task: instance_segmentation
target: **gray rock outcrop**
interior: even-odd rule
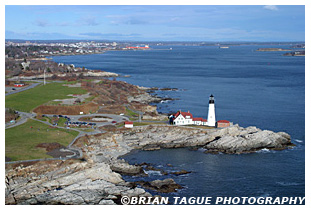
[[[235,126],[231,129],[229,128],[227,129],[228,133],[224,135],[220,135],[216,140],[211,142],[204,146],[209,151],[213,151],[213,152],[217,151],[227,153],[246,153],[256,151],[264,148],[269,149],[284,149],[291,144],[291,140],[289,135],[283,132],[276,133],[271,131],[265,130],[261,130],[257,128],[253,127],[243,128]]]
[[[134,183],[140,184],[143,187],[151,190],[159,192],[164,193],[176,192],[178,188],[179,189],[182,189],[182,186],[176,183],[173,179],[169,178],[168,179],[160,180],[155,180],[150,182],[144,181],[138,181]]]
[[[83,152],[83,159],[87,161],[77,160],[67,160],[45,161],[24,165],[6,165],[5,181],[6,185],[5,194],[5,204],[120,204],[121,197],[125,195],[129,196],[152,196],[143,189],[137,187],[132,183],[128,183],[124,181],[119,173],[131,175],[145,174],[141,165],[130,165],[124,161],[118,158],[134,149],[151,150],[163,148],[194,147],[204,147],[208,152],[243,153],[251,152],[265,148],[270,149],[284,149],[291,145],[290,137],[287,133],[281,132],[276,133],[268,130],[261,130],[255,127],[242,128],[237,125],[221,129],[205,129],[179,126],[157,125],[150,125],[148,126],[136,126],[132,129],[119,129],[113,132],[108,132],[87,137],[87,144],[78,140],[75,146],[80,148]],[[144,187],[162,192],[172,192],[181,187],[173,180],[164,180],[153,181],[148,183],[137,183]]]

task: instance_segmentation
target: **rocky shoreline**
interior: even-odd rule
[[[143,165],[131,165],[119,158],[135,149],[148,150],[154,150],[164,148],[197,147],[204,148],[207,153],[215,153],[219,152],[231,154],[237,154],[253,152],[264,148],[269,149],[285,149],[294,145],[291,142],[290,137],[287,133],[281,132],[276,133],[271,131],[261,130],[255,127],[243,128],[237,125],[221,129],[206,129],[190,127],[159,125],[151,125],[147,126],[136,126],[132,129],[128,129],[120,128],[115,131],[89,136],[80,137],[73,146],[80,148],[83,152],[83,158],[80,160],[69,160],[45,161],[29,164],[14,164],[6,165],[6,174],[5,181],[6,185],[5,204],[120,204],[121,197],[125,195],[130,197],[132,196],[147,197],[152,195],[140,187],[161,192],[172,192],[183,187],[169,179],[159,180],[155,180],[149,183],[135,183],[125,182],[122,178],[121,174],[135,175],[145,175]],[[180,171],[180,174],[190,172]]]
[[[71,75],[72,73],[71,77],[78,77],[80,74],[84,77],[119,77],[119,74],[114,73],[110,72],[101,71],[87,70],[89,71],[81,72],[72,72]],[[30,76],[16,76],[9,79],[10,80],[14,81],[17,80],[34,80],[38,79],[51,78],[55,75],[60,78],[64,77],[64,78],[68,76],[66,73],[47,73],[44,75],[43,73],[41,74]]]

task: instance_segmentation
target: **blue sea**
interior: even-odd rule
[[[117,73],[123,75],[132,75],[128,78],[117,78],[136,85],[149,87],[172,88],[178,88],[178,91],[156,91],[159,96],[175,98],[180,99],[157,104],[159,112],[166,113],[179,110],[189,111],[196,117],[207,117],[208,96],[212,94],[215,96],[216,120],[229,120],[243,127],[252,126],[277,132],[282,131],[289,133],[297,146],[292,149],[280,151],[268,151],[264,150],[251,154],[235,155],[217,154],[204,154],[201,150],[191,151],[186,148],[176,149],[165,149],[158,151],[136,151],[123,158],[132,163],[147,162],[158,168],[168,171],[188,170],[193,173],[179,176],[170,175],[165,176],[155,172],[149,172],[150,176],[146,178],[124,177],[127,181],[163,179],[171,177],[184,188],[178,191],[167,195],[171,197],[178,196],[196,197],[201,196],[208,197],[227,196],[262,197],[305,196],[305,57],[281,56],[286,52],[260,52],[255,49],[267,47],[290,48],[289,45],[266,46],[262,45],[252,45],[248,46],[231,46],[227,49],[222,49],[215,46],[151,46],[152,50],[140,51],[109,51],[103,54],[89,55],[63,56],[53,57],[54,62],[60,62],[90,69],[98,69]],[[166,166],[169,162],[173,167]]]

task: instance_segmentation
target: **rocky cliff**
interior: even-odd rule
[[[243,153],[251,152],[265,148],[270,149],[284,149],[291,145],[290,136],[283,132],[276,133],[271,131],[261,130],[255,127],[242,128],[237,125],[221,129],[204,129],[188,127],[161,125],[152,125],[148,126],[142,126],[131,129],[119,129],[113,132],[81,137],[74,145],[83,151],[83,160],[67,160],[47,161],[10,165],[6,165],[6,174],[5,178],[6,188],[5,192],[6,204],[120,204],[120,199],[123,195],[132,196],[152,196],[143,189],[138,187],[133,183],[124,182],[120,174],[137,175],[146,175],[141,166],[133,166],[118,158],[134,149],[151,150],[163,148],[194,147],[201,147],[206,149],[206,152]],[[165,184],[172,183],[170,192],[181,187],[171,180]],[[151,182],[151,184],[144,183],[139,185],[145,185],[156,189],[163,184],[153,186]]]

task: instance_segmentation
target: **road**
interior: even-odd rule
[[[36,116],[36,114],[34,113],[29,113],[18,111],[19,116],[20,118],[17,122],[13,124],[9,123],[9,122],[5,124],[5,129],[15,127],[20,125],[24,123],[30,118],[32,118]]]
[[[105,131],[103,131],[96,129],[92,132],[88,132],[81,130],[77,128],[70,128],[70,130],[74,130],[80,133],[70,142],[70,143],[65,149],[59,150],[62,152],[71,152],[72,154],[65,157],[56,158],[52,158],[53,160],[62,159],[60,160],[69,159],[77,159],[82,158],[82,151],[78,148],[76,148],[72,146],[78,138],[87,134],[88,135],[92,135],[100,133],[105,133]],[[108,122],[96,122],[97,127],[103,126],[106,125],[113,125],[112,121],[116,121],[118,123],[123,121],[128,120],[128,118],[124,116],[109,114],[89,114],[87,115],[65,115],[71,118],[72,123],[73,122],[82,122],[84,121],[79,121],[79,118],[84,117],[94,117],[96,116],[109,117]],[[24,123],[29,119],[32,119],[45,124],[51,126],[63,129],[67,129],[66,128],[58,126],[54,126],[50,123],[46,121],[42,121],[35,118],[36,117],[36,113],[29,113],[17,111],[20,115],[20,118],[18,122],[14,124],[7,123],[6,125],[6,129],[14,127],[20,125]],[[49,117],[53,117],[53,115],[46,115]],[[39,159],[40,160],[47,160],[45,159]],[[34,161],[38,161],[38,159],[37,160],[32,160]],[[8,163],[12,163],[10,162],[5,162]]]
[[[9,91],[11,92],[9,92],[5,93],[5,96],[21,92],[35,87],[41,83],[34,83],[32,84],[27,86],[23,88],[15,88],[16,89],[15,91],[13,90],[12,89],[13,88],[14,88],[14,87],[6,87],[6,91]],[[11,88],[11,90],[11,91],[10,90]]]
[[[80,133],[71,141],[71,143],[64,149],[63,149],[59,151],[67,152],[71,152],[72,154],[65,157],[45,159],[40,159],[23,161],[7,162],[6,163],[29,162],[35,161],[50,160],[56,160],[60,159],[60,160],[76,158],[82,158],[82,151],[78,148],[76,148],[72,146],[77,139],[82,136],[86,135],[91,135],[99,133],[103,133],[106,131],[102,131],[97,129],[91,132],[86,132],[82,130],[75,128],[69,128],[78,132]],[[84,117],[91,117],[100,116],[104,118],[108,118],[106,122],[96,122],[97,127],[99,127],[107,125],[113,125],[112,121],[116,121],[116,123],[119,123],[123,121],[129,120],[128,117],[124,116],[117,115],[111,114],[102,114],[94,113],[96,114],[78,115],[65,115],[68,116],[71,120],[71,122],[84,122],[79,120],[79,118]],[[36,117],[36,113],[28,113],[15,110],[19,113],[20,119],[15,123],[14,124],[8,123],[5,124],[5,129],[6,129],[18,126],[24,123],[29,119],[32,119],[40,122],[50,126],[53,126],[53,125],[46,121],[42,121],[35,118]],[[9,95],[27,90],[35,87],[41,83],[43,83],[43,81],[38,80],[34,83],[24,88],[21,88],[14,91],[9,92],[4,95]],[[55,127],[63,129],[67,129],[66,128],[58,126],[54,126]],[[53,117],[53,115],[46,115],[49,117]]]
[[[32,84],[25,87],[6,87],[5,90],[7,93],[6,92],[5,96],[20,92],[30,89],[35,87],[41,83],[41,84],[45,82],[42,80],[24,80],[22,81],[35,82],[33,83]],[[51,81],[54,82],[60,83],[63,81]],[[52,82],[46,82],[46,84],[47,84]],[[17,90],[12,90],[12,88],[14,88]],[[10,80],[13,81],[15,80]]]
[[[116,121],[118,123],[123,121],[130,120],[127,117],[118,115],[110,114],[100,114],[96,113],[96,114],[76,115],[65,115],[71,118],[71,122],[83,122],[85,121],[80,121],[79,118],[84,117],[91,117],[100,116],[108,119],[105,119],[109,122],[97,122],[93,121],[96,123],[97,127],[103,126],[105,125],[109,125],[113,124],[112,121]],[[49,114],[48,116],[50,116]]]

